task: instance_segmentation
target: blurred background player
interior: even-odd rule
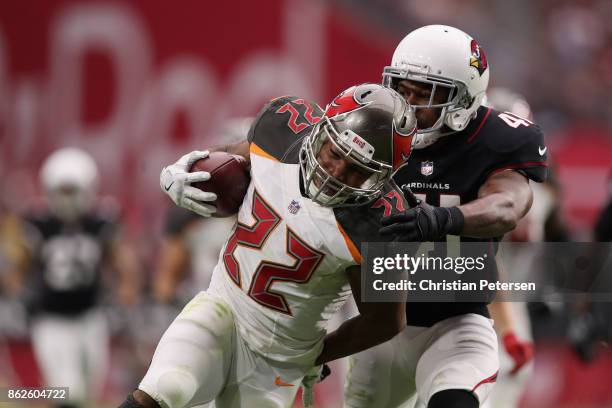
[[[118,275],[112,280],[118,302],[128,308],[136,303],[139,289],[138,278],[138,262],[130,247],[120,240],[117,223],[99,212],[96,207],[97,201],[98,169],[90,155],[81,150],[68,147],[53,152],[45,161],[40,172],[40,181],[46,197],[46,209],[29,218],[31,255],[28,261],[25,283],[32,315],[31,332],[34,351],[45,386],[69,387],[69,400],[59,404],[65,407],[84,406],[96,400],[107,374],[110,346],[109,331],[105,315],[100,308],[104,282],[103,272],[108,268],[113,268]]]
[[[517,407],[526,384],[532,372],[532,362],[534,355],[533,337],[526,302],[506,302],[497,300],[488,306],[499,339],[500,361],[500,370],[497,382],[485,406],[490,407]],[[545,234],[545,224],[552,213],[558,210],[558,188],[550,181],[550,170],[544,183],[529,183],[533,192],[533,203],[526,215],[519,221],[515,229],[507,235],[507,239],[520,242],[543,242]],[[484,104],[502,112],[509,112],[518,117],[533,121],[533,116],[528,103],[522,96],[505,88],[493,88],[488,90]],[[532,257],[528,254],[513,254],[514,263],[502,265],[498,263],[501,280],[509,281],[514,274],[531,270]]]
[[[603,255],[608,257],[609,262],[612,248],[610,243],[612,243],[612,168],[607,183],[608,197],[608,201],[599,217],[594,230],[594,237],[596,242],[609,243],[605,247],[607,249]],[[596,328],[593,331],[593,335],[594,341],[604,342],[609,347],[612,337],[612,302],[601,302],[599,303],[593,303],[592,306]]]
[[[608,200],[603,209],[599,217],[594,230],[595,240],[599,242],[612,242],[612,168],[609,177],[606,188],[608,196]]]
[[[15,297],[21,293],[21,287],[22,279],[20,275],[25,269],[27,263],[28,251],[25,229],[23,220],[9,209],[4,200],[0,200],[0,289],[9,297]]]
[[[591,364],[601,357],[602,351],[608,349],[612,336],[612,302],[606,301],[596,301],[586,300],[581,302],[569,303],[565,305],[569,316],[569,321],[567,329],[567,337],[574,351],[584,363]],[[593,269],[594,274],[604,271],[608,277],[592,276],[600,280],[612,281],[608,275],[611,270],[612,264],[612,212],[612,171],[606,185],[608,200],[595,223],[593,231],[593,239],[596,243],[594,247],[592,264],[596,265]]]
[[[25,228],[22,218],[13,211],[7,199],[8,195],[6,189],[3,189],[3,193],[0,199],[0,368],[0,385],[20,383],[16,370],[20,367],[16,367],[11,358],[11,349],[14,342],[28,335],[26,311],[22,301],[22,274],[25,268],[29,254]]]

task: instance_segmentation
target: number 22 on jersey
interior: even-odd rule
[[[284,231],[286,236],[286,251],[295,261],[293,265],[287,265],[269,261],[261,261],[252,273],[251,283],[246,294],[261,305],[292,316],[290,308],[283,296],[271,290],[273,283],[279,281],[285,281],[299,283],[307,282],[323,259],[324,254],[312,248],[307,244],[292,230],[287,226]],[[237,248],[241,246],[256,251],[263,251],[268,238],[278,227],[283,219],[264,200],[256,190],[253,192],[252,213],[255,223],[250,226],[238,222],[234,233],[230,236],[223,254],[223,261],[230,279],[242,290],[241,274],[252,272],[241,270],[241,266],[234,254]]]

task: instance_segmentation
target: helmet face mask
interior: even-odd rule
[[[459,81],[454,83],[445,79],[431,75],[426,76],[406,70],[399,70],[388,67],[384,70],[384,78],[383,85],[398,91],[399,84],[401,80],[407,80],[428,85],[431,90],[430,98],[427,104],[414,104],[410,106],[416,111],[420,109],[439,109],[441,110],[437,120],[434,125],[429,127],[417,130],[420,133],[430,133],[440,130],[445,124],[445,116],[469,107],[471,100],[467,92],[467,86]],[[448,90],[448,95],[445,101],[440,103],[436,103],[436,96],[443,90]]]
[[[413,136],[416,130],[416,119],[413,112],[399,94],[391,90],[375,84],[363,84],[348,89],[335,98],[333,102],[327,106],[325,114],[302,144],[300,158],[304,190],[312,200],[323,206],[332,207],[359,205],[371,201],[379,195],[383,187],[409,155]],[[346,184],[347,174],[343,174],[343,181],[331,174],[322,159],[324,155],[329,154],[326,149],[331,149],[338,158],[333,159],[345,161],[344,171],[353,172],[362,176],[352,177],[353,185]],[[359,185],[354,185],[358,179],[362,180]]]
[[[373,160],[359,153],[345,141],[349,138],[356,137],[355,133],[347,129],[341,134],[336,130],[329,118],[323,117],[313,130],[312,135],[305,140],[300,153],[300,159],[302,166],[305,190],[310,196],[312,200],[322,205],[332,207],[341,205],[345,206],[358,205],[370,201],[377,196],[385,183],[390,179],[392,172],[391,165]],[[344,160],[359,168],[366,174],[371,174],[359,187],[351,186],[342,182],[329,173],[319,162],[318,157],[326,140],[335,147],[335,150],[342,153]]]
[[[419,28],[408,34],[400,43],[394,53],[391,65],[384,68],[383,75],[383,85],[396,88],[402,79],[431,85],[431,95],[429,103],[425,105],[414,105],[415,110],[437,108],[441,110],[438,120],[431,126],[418,129],[418,136],[442,136],[440,130],[445,126],[449,128],[451,133],[463,130],[474,116],[481,103],[488,84],[489,68],[485,53],[475,40],[467,34],[453,27],[438,25],[432,25]],[[436,95],[443,88],[448,89],[448,97],[444,103],[434,103]]]

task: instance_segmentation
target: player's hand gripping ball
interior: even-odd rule
[[[241,156],[223,152],[212,152],[206,157],[198,160],[193,163],[189,169],[189,172],[203,171],[210,173],[210,180],[193,183],[192,186],[206,192],[211,192],[217,194],[217,200],[206,203],[216,207],[216,211],[212,217],[227,217],[236,214],[246,194],[250,181],[249,166],[245,159]]]

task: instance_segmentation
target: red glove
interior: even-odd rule
[[[506,350],[513,360],[515,364],[513,368],[510,372],[511,375],[515,375],[523,366],[533,359],[534,353],[534,348],[531,342],[521,340],[511,331],[503,336],[503,343]]]

